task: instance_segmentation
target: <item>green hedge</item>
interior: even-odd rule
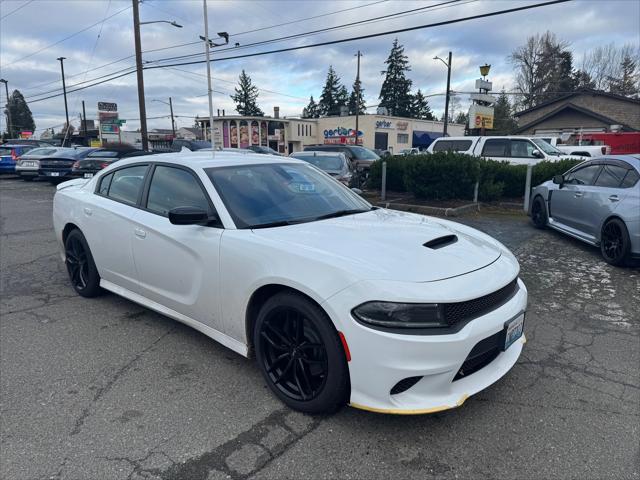
[[[488,201],[504,198],[518,198],[524,196],[527,166],[523,165],[511,165],[505,161],[495,161],[453,152],[439,152],[431,154],[387,157],[387,189],[391,191],[409,192],[420,198],[436,200],[459,199],[472,199],[476,181],[480,179],[479,190],[479,200]],[[543,161],[534,166],[532,174],[532,187],[552,178],[555,174],[562,174],[581,161],[564,159],[556,162]],[[382,161],[377,161],[372,165],[368,182],[370,187],[380,189],[381,183]]]

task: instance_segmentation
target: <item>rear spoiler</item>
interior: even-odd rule
[[[79,179],[74,179],[61,183],[56,186],[56,190],[63,190],[63,189],[75,186],[81,187],[82,186],[89,182],[92,179],[77,178]]]

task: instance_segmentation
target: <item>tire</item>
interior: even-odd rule
[[[350,391],[349,374],[345,354],[337,332],[327,315],[315,304],[301,295],[291,292],[281,292],[268,299],[260,310],[254,328],[254,343],[257,362],[267,384],[273,393],[284,403],[292,409],[311,414],[335,412],[347,402]]]
[[[602,228],[600,242],[601,253],[606,262],[615,266],[624,266],[629,261],[631,244],[627,228],[623,221],[617,218],[613,218],[605,223]]]
[[[68,235],[65,241],[65,262],[71,283],[74,289],[79,295],[89,298],[97,296],[102,292],[100,285],[100,277],[87,242],[80,230],[74,229]]]
[[[537,228],[542,229],[546,228],[548,221],[548,217],[544,200],[540,196],[536,196],[533,201],[531,209],[531,218],[533,225]]]

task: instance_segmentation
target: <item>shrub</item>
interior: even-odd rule
[[[532,179],[531,186],[533,187],[553,178],[556,175],[563,174],[576,165],[582,162],[582,160],[566,159],[555,162],[544,161],[535,165],[532,172]]]
[[[405,188],[419,198],[438,200],[455,199],[472,199],[475,185],[479,172],[479,159],[468,155],[454,152],[439,152],[431,154],[407,156],[405,162]]]

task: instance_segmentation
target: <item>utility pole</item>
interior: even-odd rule
[[[452,66],[452,52],[450,51],[448,55],[447,70],[448,68],[447,77],[447,82],[445,104],[445,115],[443,131],[443,136],[446,137],[448,133],[448,128],[450,93],[451,68]]]
[[[208,92],[209,122],[210,120],[210,139],[212,150],[212,157],[215,157],[215,146],[213,132],[213,114],[212,91],[211,71],[210,60],[210,42],[208,32],[208,17],[207,0],[203,0],[204,20],[204,31],[205,33],[204,38],[206,57]]]
[[[169,102],[171,118],[172,132],[173,138],[177,137],[176,136],[176,133],[174,117],[173,109],[172,104],[172,99],[173,98],[169,97]]]
[[[148,151],[148,137],[146,117],[146,110],[144,94],[144,85],[140,32],[140,24],[138,4],[139,0],[132,0],[133,13],[134,33],[137,78],[139,107],[140,127],[141,134],[142,150]]]
[[[82,119],[83,117],[82,124],[83,140],[85,144],[87,144],[87,130],[86,117],[85,102],[86,101],[82,100]],[[85,145],[88,146],[90,146],[89,145]]]
[[[56,60],[60,61],[62,78],[63,90],[64,102],[65,108],[66,124],[65,135],[63,139],[62,145],[63,147],[66,145],[68,132],[70,127],[69,121],[68,108],[66,90],[65,77],[64,70],[64,66],[63,62],[66,57],[60,57]]]
[[[355,145],[358,145],[359,121],[359,111],[360,103],[359,105],[360,97],[360,58],[362,54],[359,49],[356,55],[357,57],[357,64],[356,87],[356,102],[355,125],[355,134],[356,138],[355,141]]]
[[[4,79],[0,79],[0,82],[5,84],[6,97],[7,101],[6,105],[7,111],[7,132],[10,139],[12,135],[12,122],[10,106],[9,94],[8,85],[8,81]]]

